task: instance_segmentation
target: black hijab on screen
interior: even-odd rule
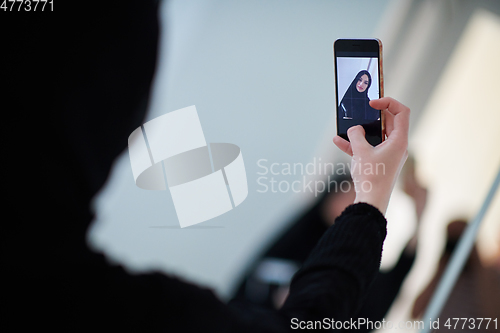
[[[339,116],[342,118],[345,116],[357,120],[375,120],[379,118],[379,111],[374,109],[369,105],[368,91],[372,83],[372,79],[370,73],[366,70],[361,70],[356,76],[348,88],[341,101],[340,110],[341,111]],[[367,75],[368,79],[368,85],[364,92],[359,92],[356,87],[357,82],[363,75]]]

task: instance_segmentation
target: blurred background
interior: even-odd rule
[[[88,239],[92,247],[104,251],[111,261],[122,263],[131,271],[159,270],[213,288],[220,297],[228,299],[253,260],[293,218],[315,202],[314,192],[264,191],[258,180],[263,170],[258,164],[269,166],[273,163],[337,163],[349,161],[331,142],[336,133],[333,64],[333,42],[338,38],[379,38],[383,44],[385,93],[411,108],[410,152],[415,158],[417,179],[428,191],[427,204],[422,216],[416,262],[387,318],[396,321],[408,318],[414,301],[433,276],[445,244],[446,226],[452,219],[463,218],[469,220],[476,214],[500,166],[500,92],[500,1],[441,1],[409,0],[353,1],[162,1],[162,27],[159,60],[147,120],[190,105],[196,105],[207,142],[227,142],[240,146],[245,164],[249,188],[248,198],[234,210],[196,226],[180,229],[169,191],[145,191],[135,186],[127,151],[117,159],[107,185],[94,200],[96,216]],[[384,248],[382,269],[390,269],[416,228],[415,205],[398,184],[388,210],[388,235]],[[477,241],[479,255],[484,265],[495,265],[500,255],[500,197],[497,193],[480,230]],[[265,182],[318,179],[321,175],[267,175]]]

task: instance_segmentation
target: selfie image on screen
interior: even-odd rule
[[[339,133],[346,134],[349,127],[360,124],[364,126],[367,136],[377,135],[380,130],[380,111],[373,108],[368,104],[370,100],[379,98],[378,73],[378,58],[346,57],[337,57],[338,100],[338,111]]]

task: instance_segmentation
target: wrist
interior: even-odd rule
[[[379,188],[377,189],[373,188],[369,191],[362,191],[364,190],[357,191],[356,196],[354,203],[358,203],[362,202],[367,203],[373,206],[379,210],[383,215],[385,215],[388,205],[390,197],[390,192],[384,191]]]

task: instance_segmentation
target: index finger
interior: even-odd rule
[[[402,113],[407,113],[409,116],[410,109],[401,103],[394,99],[390,97],[384,97],[379,99],[370,101],[370,106],[376,109],[382,110],[384,109],[388,109],[392,114],[396,115]]]
[[[388,134],[388,139],[397,137],[397,139],[402,139],[404,138],[406,142],[408,138],[409,127],[410,109],[401,103],[394,99],[389,97],[385,97],[380,99],[370,101],[370,105],[374,108],[383,110],[386,109],[392,114],[394,115],[394,125],[392,133]]]

